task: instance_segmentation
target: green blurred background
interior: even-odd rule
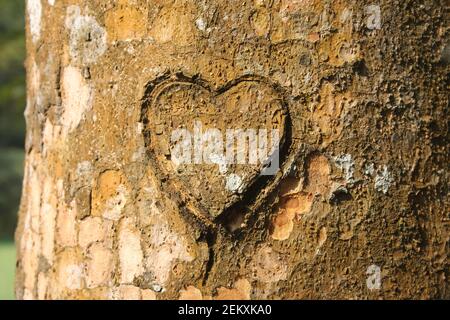
[[[17,214],[21,190],[23,166],[23,151],[25,131],[25,125],[23,115],[26,98],[24,61],[25,57],[24,24],[25,0],[0,0],[0,300],[15,298],[13,294],[15,259],[15,250],[13,242],[14,231],[17,219]]]

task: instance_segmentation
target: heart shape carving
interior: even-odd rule
[[[214,89],[205,82],[198,79],[180,75],[148,85],[143,109],[144,129],[148,153],[154,164],[166,179],[189,204],[196,214],[213,221],[228,208],[242,199],[252,188],[261,176],[269,171],[276,172],[281,161],[277,158],[286,140],[286,124],[288,113],[282,95],[273,85],[261,78],[244,77],[231,82],[220,88]]]

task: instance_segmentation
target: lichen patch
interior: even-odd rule
[[[383,166],[383,170],[379,173],[376,175],[375,180],[374,186],[375,188],[378,192],[382,192],[383,194],[387,194],[394,180],[391,173],[389,171],[387,166]]]
[[[69,31],[69,53],[75,64],[86,65],[96,63],[99,57],[103,55],[107,49],[107,34],[104,28],[100,26],[94,17],[81,14],[81,10],[78,6],[72,5],[67,8],[65,24]]]

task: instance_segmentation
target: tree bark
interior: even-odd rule
[[[448,103],[449,33],[444,1],[258,0],[237,1],[139,0],[129,1],[27,0],[27,126],[25,176],[16,238],[18,254],[16,294],[18,299],[360,299],[449,298],[447,257],[449,236],[447,114]],[[225,137],[225,129],[276,129],[280,131],[279,170],[272,175],[260,176],[261,167],[242,164],[225,165],[219,161],[176,166],[170,136],[178,127],[193,130],[196,120],[206,129],[217,128]]]

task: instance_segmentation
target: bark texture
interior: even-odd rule
[[[445,1],[257,0],[137,0],[131,1],[27,0],[27,129],[25,173],[19,223],[16,236],[18,254],[16,295],[20,299],[187,299],[448,298],[448,125],[449,28]],[[184,123],[188,126],[197,118],[213,127],[282,128],[281,170],[275,175],[262,178],[237,166],[223,171],[218,164],[201,164],[187,177],[170,166],[166,149],[171,130]],[[207,101],[198,114],[189,112],[186,103],[198,106]],[[257,106],[236,116],[236,107]],[[238,185],[229,177],[244,176]]]

